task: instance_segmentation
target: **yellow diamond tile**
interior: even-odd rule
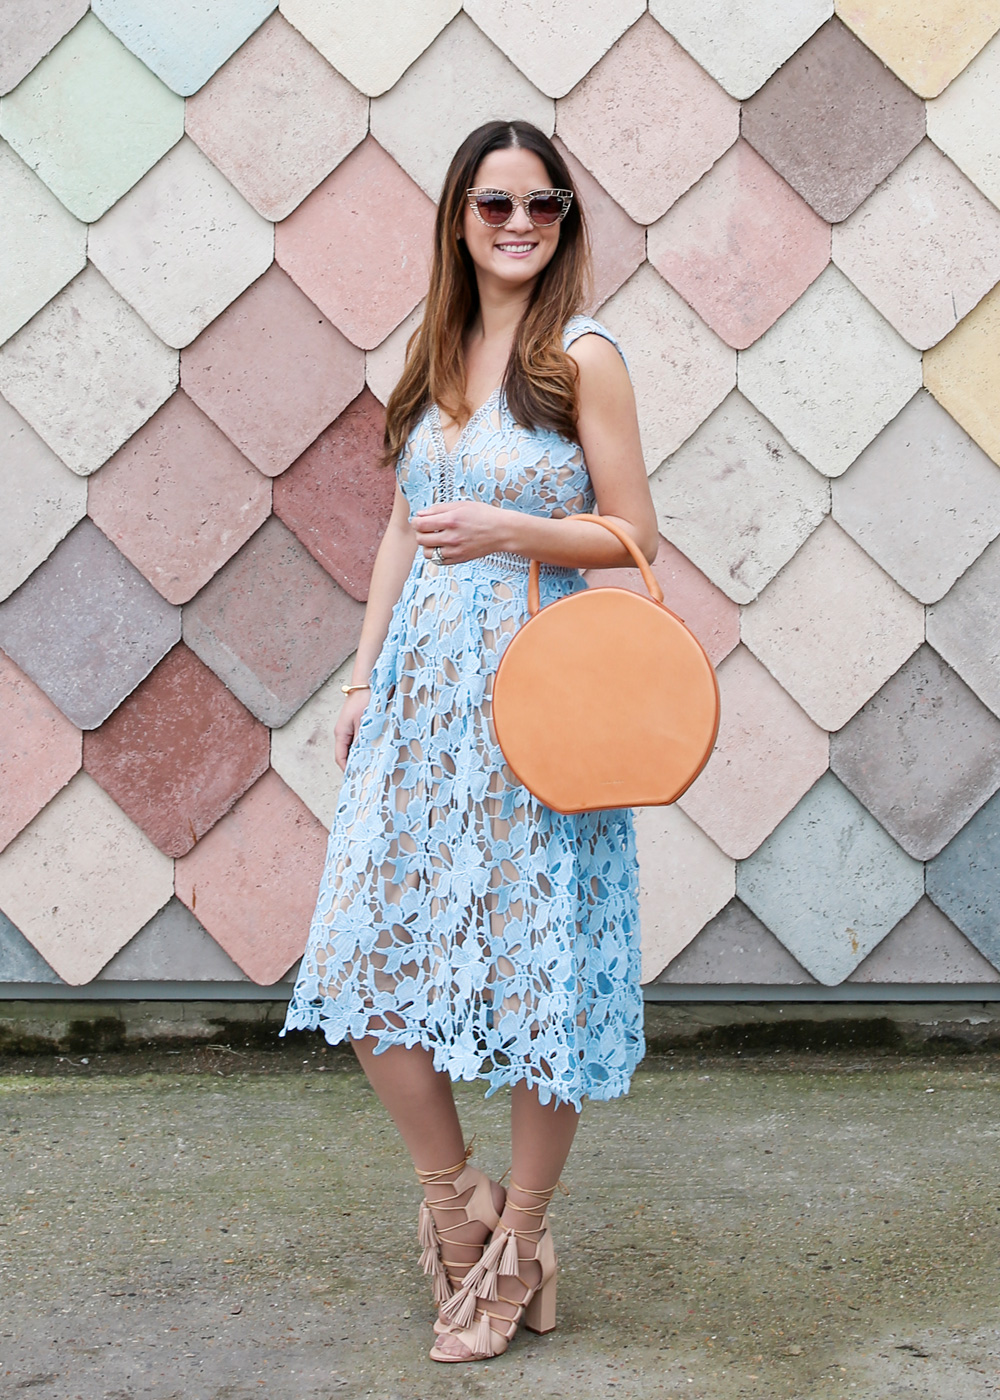
[[[1000,0],[836,0],[835,13],[914,91],[924,98],[935,98],[965,67],[1000,28]]]
[[[924,382],[932,394],[994,461],[1000,464],[1000,285],[975,307],[946,338],[925,354],[923,364]]]

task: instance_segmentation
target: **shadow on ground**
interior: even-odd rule
[[[428,1361],[429,1297],[416,1267],[416,1193],[406,1162],[352,1059],[300,1036],[275,1053],[217,1045],[185,1050],[11,1058],[0,1063],[2,1273],[0,1277],[0,1396],[52,1400],[317,1400],[618,1396],[675,1399],[978,1400],[1000,1396],[1000,1057],[976,1053],[938,1059],[859,1053],[676,1054],[647,1059],[627,1100],[587,1109],[567,1176],[573,1193],[554,1208],[561,1262],[559,1330],[544,1339],[525,1336],[491,1364],[447,1368]],[[505,1168],[503,1095],[484,1102],[480,1086],[461,1086],[458,1099],[480,1162],[497,1174]]]

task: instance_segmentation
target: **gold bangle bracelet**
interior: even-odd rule
[[[365,690],[370,690],[371,686],[367,683],[355,684],[350,685],[346,684],[341,685],[342,692],[346,695],[349,695],[356,691]]]

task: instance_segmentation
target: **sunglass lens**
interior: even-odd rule
[[[494,226],[502,226],[511,218],[513,211],[512,201],[506,196],[495,194],[477,196],[476,201],[477,210],[485,223]]]
[[[562,203],[556,196],[536,196],[530,200],[528,207],[529,217],[535,225],[550,225],[558,221],[562,215]]]

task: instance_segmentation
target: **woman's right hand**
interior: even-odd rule
[[[370,698],[371,691],[366,689],[357,691],[346,697],[335,727],[335,760],[341,771],[345,769],[350,749],[356,738],[366,708]]]

